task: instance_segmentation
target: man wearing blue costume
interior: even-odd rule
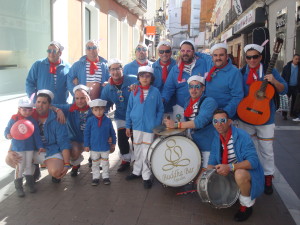
[[[98,41],[93,40],[89,40],[86,44],[86,55],[82,56],[79,60],[73,64],[68,76],[68,88],[71,94],[73,89],[76,85],[81,84],[88,86],[90,89],[90,97],[92,100],[95,99],[100,98],[103,83],[108,80],[109,76],[107,64],[106,60],[98,55],[99,50]]]
[[[60,58],[64,49],[64,48],[60,43],[56,41],[52,41],[49,45],[47,50],[48,56],[47,58],[36,61],[32,66],[30,70],[26,79],[26,92],[29,98],[31,98],[31,95],[35,93],[40,90],[45,89],[50,90],[54,95],[53,103],[58,104],[66,104],[69,93],[67,87],[67,76],[69,72],[70,66],[69,64],[65,62]]]
[[[148,55],[148,47],[143,43],[139,43],[136,48],[135,51],[135,53],[136,59],[129,63],[124,66],[124,68],[123,72],[124,76],[131,75],[137,75],[138,73],[138,68],[141,66],[151,66],[152,62],[151,62],[147,59]]]
[[[186,97],[189,96],[189,92],[188,88],[187,81],[192,74],[195,75],[204,76],[204,74],[207,70],[206,62],[203,58],[199,58],[195,56],[195,46],[193,42],[189,40],[185,40],[180,43],[180,58],[178,64],[174,66],[170,72],[163,88],[162,97],[164,102],[167,103],[169,102],[174,94],[176,95],[176,104],[173,108],[173,115],[175,115],[179,121],[183,119],[184,106]]]
[[[120,166],[117,171],[120,172],[127,170],[130,166],[131,157],[129,141],[129,137],[126,136],[126,128],[125,124],[126,118],[126,112],[130,91],[129,89],[130,85],[134,84],[138,82],[136,75],[131,75],[123,76],[123,72],[122,63],[119,59],[114,58],[114,59],[109,60],[108,65],[111,78],[108,80],[108,84],[104,87],[101,98],[111,103],[115,104],[116,109],[114,115],[114,120],[116,124],[117,128],[117,134],[118,146],[120,151],[122,162]]]

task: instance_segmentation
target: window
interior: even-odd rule
[[[130,61],[129,48],[128,44],[129,42],[129,28],[127,23],[126,22],[122,22],[121,25],[121,36],[122,34],[121,41],[121,59],[124,65]]]
[[[111,11],[108,16],[108,59],[117,58],[119,58],[118,50],[119,48],[119,39],[120,39],[118,31],[118,21],[117,16],[115,12]]]
[[[84,31],[85,35],[85,39],[86,41],[91,39],[91,11],[87,8],[85,8],[85,33]]]

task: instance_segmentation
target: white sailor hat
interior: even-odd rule
[[[92,40],[88,40],[85,45],[86,46],[90,43],[91,43],[96,46],[99,47],[99,40],[94,40],[96,39]]]
[[[47,94],[51,99],[52,101],[54,99],[54,95],[52,91],[51,93],[51,91],[46,89],[41,89],[43,90],[39,90],[37,93],[37,95],[42,94]]]
[[[108,67],[109,67],[113,64],[121,64],[122,66],[122,61],[120,59],[116,58],[113,58],[109,60],[108,63]]]
[[[190,77],[187,81],[188,85],[191,81],[197,81],[203,84],[204,86],[205,84],[205,78],[198,75],[194,75]]]
[[[52,43],[51,41],[49,45],[53,45],[57,47],[57,49],[58,47],[61,52],[62,50],[63,52],[64,48],[60,43],[56,41],[52,41]]]
[[[34,107],[34,103],[27,97],[25,97],[21,98],[18,102],[18,107],[25,107],[32,108]]]
[[[99,107],[106,106],[107,105],[107,101],[100,99],[95,99],[89,102],[88,103],[89,106],[92,107]]]
[[[138,45],[136,47],[137,50],[138,46],[140,46],[145,47],[148,51],[148,48],[146,44],[142,42],[138,43]]]
[[[264,49],[265,48],[261,46],[256,44],[249,44],[244,47],[244,51],[245,53],[249,50],[255,50],[259,52],[259,53],[263,53],[262,52]]]
[[[159,42],[157,46],[157,48],[158,50],[160,46],[170,46],[168,47],[172,48],[172,46],[170,42],[166,40],[163,40]]]
[[[75,95],[75,93],[78,89],[82,89],[85,90],[89,95],[90,93],[90,88],[84,85],[81,84],[76,86],[73,88],[73,92]]]
[[[212,55],[215,50],[220,49],[222,48],[227,50],[227,44],[223,43],[218,43],[214,45],[210,50],[210,54]]]
[[[195,45],[193,41],[189,40],[183,40],[180,44],[180,48],[183,44],[188,43],[189,43],[193,46],[193,50],[195,50]]]
[[[143,72],[148,72],[154,74],[154,69],[152,67],[148,66],[142,66],[138,68],[138,73]]]

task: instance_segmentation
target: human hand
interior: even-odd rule
[[[216,172],[221,175],[226,176],[228,175],[230,171],[230,167],[229,164],[219,164],[215,166]]]
[[[274,84],[275,80],[276,80],[272,74],[268,74],[264,76],[264,79],[273,84]]]
[[[12,139],[12,135],[11,134],[7,134],[6,138],[8,139]]]
[[[62,171],[61,172],[60,176],[57,178],[59,179],[63,178],[66,174],[68,171],[69,167],[64,167]]]
[[[115,150],[115,144],[111,144],[110,147],[110,153],[113,153]]]
[[[132,135],[130,129],[126,128],[126,135],[127,137],[131,137]]]
[[[38,151],[38,155],[39,154],[42,152],[46,152],[46,149],[42,148],[41,147]]]
[[[65,124],[66,123],[66,119],[63,112],[61,111],[63,110],[58,110],[56,111],[57,117],[57,121],[62,124]]]
[[[90,151],[89,147],[84,147],[84,151],[89,152]]]
[[[16,165],[17,164],[21,162],[22,158],[19,154],[13,151],[9,150],[8,153],[8,157],[12,163]]]
[[[76,85],[80,84],[79,83],[78,78],[74,78],[73,80],[73,84]]]

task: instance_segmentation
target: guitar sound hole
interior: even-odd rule
[[[262,99],[265,98],[265,93],[262,91],[258,91],[257,90],[256,95],[258,99]]]

